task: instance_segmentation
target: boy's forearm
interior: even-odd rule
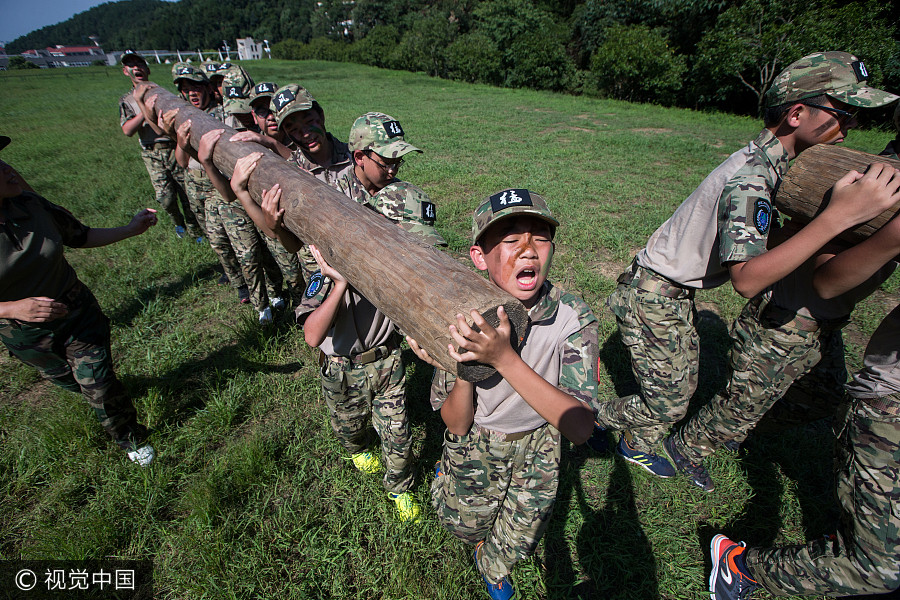
[[[141,114],[133,117],[127,120],[123,123],[121,127],[123,132],[126,136],[131,137],[138,131],[144,122],[144,116]]]
[[[817,293],[824,299],[830,299],[849,291],[865,282],[888,262],[897,258],[900,253],[900,239],[886,226],[862,242],[836,255],[816,268],[813,279],[813,285]]]
[[[336,281],[329,294],[319,306],[308,316],[303,325],[304,337],[307,344],[312,347],[317,347],[321,345],[332,327],[334,320],[347,287],[347,281]]]
[[[474,422],[474,384],[458,378],[441,408],[441,417],[450,432],[456,435],[466,435]]]
[[[228,202],[233,202],[236,198],[234,193],[231,188],[229,180],[224,177],[215,165],[211,159],[202,163],[208,177],[215,188],[221,195],[224,200]]]
[[[510,384],[513,388],[537,413],[575,444],[581,444],[587,441],[593,430],[593,413],[584,403],[556,387],[538,374],[515,353],[515,359],[510,358],[496,365],[498,371]]]

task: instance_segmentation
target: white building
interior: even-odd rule
[[[258,60],[262,58],[263,46],[259,43],[254,41],[253,38],[247,37],[249,38],[241,38],[237,39],[237,49],[239,60]]]

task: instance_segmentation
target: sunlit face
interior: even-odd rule
[[[370,150],[362,151],[358,150],[353,153],[355,165],[355,173],[360,181],[370,194],[375,194],[395,180],[400,164],[404,161],[400,158],[385,158]]]
[[[201,110],[206,108],[210,100],[210,94],[208,84],[194,81],[186,79],[182,79],[180,83],[180,90],[183,96],[193,105]]]
[[[494,224],[483,234],[480,245],[475,245],[470,248],[470,255],[476,267],[481,270],[487,270],[490,278],[497,286],[521,301],[529,309],[535,304],[541,287],[547,278],[554,250],[552,226],[546,222],[531,216],[524,215],[504,219]]]
[[[303,149],[310,155],[317,158],[326,152],[330,154],[330,150],[327,146],[327,133],[324,122],[324,117],[320,112],[313,109],[295,112],[287,116],[282,122],[282,129]],[[330,156],[323,156],[322,158],[330,158]]]
[[[130,78],[133,84],[148,81],[150,71],[148,66],[144,63],[140,61],[129,61],[129,63],[123,65],[123,73]]]
[[[256,125],[264,135],[281,140],[278,127],[275,113],[270,110],[267,103],[265,105],[260,99],[260,103],[256,104],[252,107],[253,118]]]
[[[798,129],[798,133],[805,145],[810,146],[818,144],[834,144],[843,142],[849,130],[856,126],[858,122],[856,118],[826,110],[831,107],[840,111],[852,113],[855,109],[851,106],[829,97],[821,104],[822,108],[810,110],[808,116]]]
[[[10,165],[0,159],[0,199],[5,199],[17,197],[23,193],[23,189],[20,180]]]

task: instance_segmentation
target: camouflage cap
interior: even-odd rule
[[[404,138],[404,131],[397,120],[383,113],[371,112],[360,117],[354,122],[349,135],[348,146],[351,151],[370,149],[381,156],[387,158],[397,158],[414,151],[422,153],[422,150],[406,142]]]
[[[128,62],[139,62],[146,66],[147,66],[147,62],[145,58],[133,50],[127,50],[123,52],[120,58],[120,62],[124,65]]]
[[[250,114],[252,110],[249,98],[232,98],[226,97],[223,101],[223,109],[226,114]]]
[[[430,245],[447,246],[448,244],[435,228],[436,208],[424,191],[408,182],[399,181],[387,185],[374,196],[372,202],[376,210],[396,222],[404,230],[420,236]]]
[[[202,83],[208,83],[209,79],[202,69],[200,69],[188,63],[182,62],[178,62],[173,65],[172,72],[173,82],[177,85],[180,80],[185,79]]]
[[[542,197],[526,189],[507,189],[490,196],[483,201],[473,214],[472,240],[475,244],[490,226],[499,221],[508,218],[521,215],[530,215],[545,221],[551,225],[554,233],[559,223],[553,216],[546,203]]]
[[[208,77],[210,77],[218,71],[219,67],[219,63],[214,62],[208,59],[201,64]]]
[[[223,99],[231,98],[233,99],[244,98],[248,98],[254,86],[254,82],[247,72],[240,65],[234,65],[220,73],[224,75],[223,90]]]
[[[771,107],[794,102],[824,94],[855,107],[876,107],[883,106],[898,99],[896,95],[864,85],[869,75],[865,65],[854,56],[846,52],[830,51],[811,54],[794,62],[778,75],[766,95],[766,106]]]
[[[270,104],[270,108],[275,114],[278,128],[280,129],[284,119],[289,115],[298,112],[312,109],[315,102],[314,98],[310,94],[305,88],[296,84],[289,84],[277,89],[272,98]]]
[[[278,88],[278,86],[273,82],[262,82],[255,85],[251,90],[249,98],[251,107],[264,101],[267,106]]]

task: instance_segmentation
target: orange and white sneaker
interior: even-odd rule
[[[758,583],[750,577],[748,573],[739,567],[735,560],[747,550],[744,542],[737,543],[718,533],[711,541],[711,559],[712,567],[709,582],[709,590],[711,594],[711,600],[743,600],[749,597],[752,592],[760,587]]]

